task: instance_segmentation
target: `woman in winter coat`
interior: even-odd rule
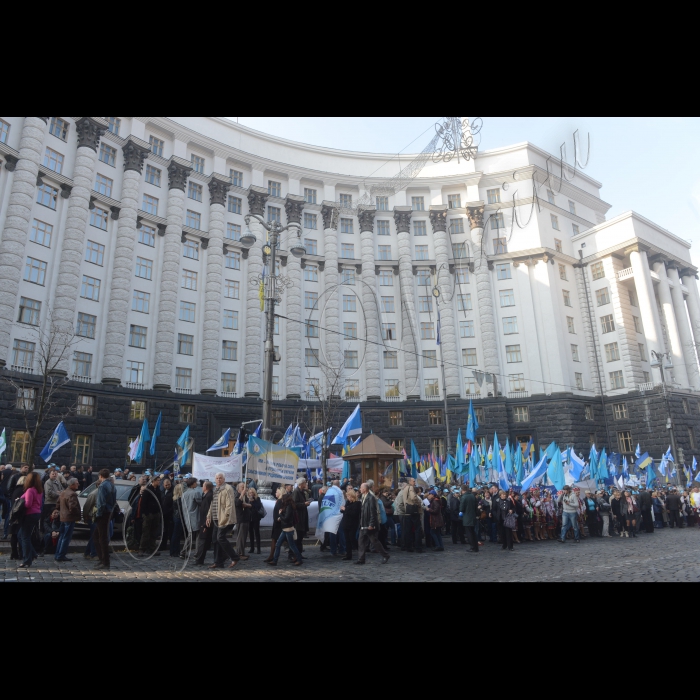
[[[255,554],[255,544],[257,539],[257,554],[261,555],[261,542],[260,525],[263,519],[264,506],[255,489],[251,488],[248,494],[249,500],[252,507],[251,513],[250,532],[250,548],[249,555]]]
[[[21,537],[23,553],[23,563],[20,569],[26,569],[31,568],[33,561],[38,557],[32,543],[32,536],[35,529],[39,524],[41,518],[43,486],[42,487],[41,478],[38,473],[32,473],[26,476],[24,486],[25,490],[22,497],[25,502],[25,514],[21,528]]]
[[[497,525],[499,536],[502,542],[502,549],[514,552],[513,533],[512,529],[505,527],[505,521],[508,516],[515,513],[516,509],[514,501],[504,491],[500,491],[498,499],[493,500],[493,506],[494,510],[493,515],[495,521]]]
[[[442,529],[444,526],[444,518],[442,514],[441,500],[435,491],[431,491],[428,496],[430,503],[428,510],[430,522],[430,528],[432,537],[436,545],[435,552],[444,552],[444,544],[442,536]]]
[[[265,562],[267,564],[271,564],[274,560],[274,555],[278,541],[281,537],[282,533],[282,527],[279,519],[281,510],[283,505],[283,499],[285,495],[285,491],[284,487],[279,487],[276,492],[276,503],[273,510],[273,525],[271,537],[271,548],[270,555]]]
[[[357,492],[349,488],[346,493],[346,502],[341,509],[343,516],[341,524],[345,535],[346,545],[346,554],[344,561],[352,561],[352,551],[358,549],[357,535],[360,525],[362,506],[358,499]]]
[[[286,541],[294,558],[294,566],[298,567],[302,565],[302,556],[295,542],[295,524],[296,520],[295,515],[295,499],[290,495],[285,495],[281,508],[280,508],[278,521],[281,526],[282,532],[277,542],[274,559],[269,565],[277,567],[281,553],[282,545]]]
[[[613,497],[610,502],[612,513],[614,520],[617,524],[620,533],[620,537],[624,537],[625,527],[625,519],[622,512],[622,503],[621,494],[618,490],[613,492]]]
[[[22,558],[20,554],[21,534],[21,523],[17,522],[12,522],[10,531],[11,535],[11,561],[20,561]],[[23,476],[19,478],[16,486],[9,497],[13,507],[15,503],[19,498],[23,497],[24,491],[24,484],[27,477]]]
[[[632,537],[636,539],[636,527],[638,507],[636,500],[630,493],[629,491],[625,491],[620,501],[621,514],[625,524],[624,530],[620,537],[630,538],[630,533],[632,533]]]

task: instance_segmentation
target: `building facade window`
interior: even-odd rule
[[[624,376],[622,371],[610,372],[610,384],[611,390],[616,390],[625,388]]]
[[[530,419],[529,416],[529,407],[514,407],[514,422],[519,423],[528,423]]]
[[[625,420],[629,418],[628,409],[626,404],[621,403],[619,404],[613,404],[613,411],[615,420]]]
[[[633,444],[632,435],[630,431],[623,431],[618,433],[618,441],[619,449],[621,454],[630,454],[634,452],[634,448]]]

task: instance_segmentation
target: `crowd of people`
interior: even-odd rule
[[[320,550],[345,561],[364,566],[369,553],[379,554],[382,564],[389,563],[391,547],[408,553],[445,552],[445,538],[477,555],[488,541],[514,553],[516,545],[551,540],[580,542],[584,538],[636,538],[639,533],[651,534],[661,528],[696,527],[700,524],[700,488],[681,489],[671,486],[654,490],[639,489],[586,492],[567,486],[561,493],[542,486],[523,493],[502,490],[496,485],[479,486],[422,487],[413,479],[402,480],[397,489],[349,480],[309,484],[303,477],[294,485],[274,487],[270,553],[264,563],[276,568],[285,549],[290,566],[300,567],[304,564],[305,541],[310,536],[309,507],[316,501],[321,509],[327,492],[333,487],[342,493],[341,522],[337,534],[327,534],[320,543]],[[93,470],[51,466],[41,476],[26,464],[18,470],[0,464],[0,493],[5,541],[11,535],[12,559],[23,562],[20,568],[30,568],[37,557],[53,554],[57,563],[71,562],[67,555],[78,522],[90,530],[83,558],[97,561],[97,570],[111,569],[110,548],[120,548],[114,537],[115,522],[121,525],[128,552],[145,560],[165,554],[211,570],[235,567],[262,553],[261,522],[269,516],[253,481],[230,485],[220,473],[214,482],[200,482],[191,475],[147,473],[139,477],[122,470],[102,470],[97,477],[98,484],[81,507],[77,494],[93,485]],[[133,482],[125,511],[117,504],[115,483]]]

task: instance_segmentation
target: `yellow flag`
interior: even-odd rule
[[[261,312],[265,312],[265,286],[264,281],[261,281],[260,286],[259,292],[260,304]]]

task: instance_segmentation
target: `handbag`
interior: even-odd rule
[[[18,498],[15,502],[12,508],[11,515],[11,523],[21,525],[25,519],[26,513],[26,503],[24,498]]]
[[[410,516],[416,515],[420,515],[421,509],[421,507],[416,505],[407,505],[406,508],[406,514]]]
[[[517,524],[518,516],[515,514],[507,515],[504,521],[504,527],[507,529],[514,530],[517,528]]]

